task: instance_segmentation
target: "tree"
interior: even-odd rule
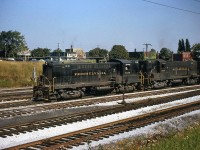
[[[159,58],[165,60],[170,60],[172,57],[172,53],[169,49],[165,48],[162,48],[160,51],[160,53]]]
[[[4,50],[5,57],[9,56],[10,57],[14,57],[16,56],[18,52],[22,52],[23,51],[28,50],[28,48],[26,44],[25,39],[23,35],[21,35],[21,33],[17,31],[13,31],[11,30],[7,32],[5,31],[0,32],[0,49],[3,50]]]
[[[107,57],[108,51],[109,50],[104,49],[96,48],[89,51],[89,56],[92,57]]]
[[[185,44],[183,39],[181,41],[183,53],[185,50]]]
[[[188,39],[186,39],[186,45],[185,43],[186,47],[186,52],[191,52],[191,49],[190,44]]]
[[[187,51],[189,52],[190,50],[190,46],[189,41],[190,40],[186,39],[186,44],[185,44],[183,39],[181,40],[179,40],[178,44],[178,48],[177,52],[180,53]]]
[[[192,55],[194,60],[198,60],[199,62],[200,58],[200,43],[196,43],[198,44],[194,44],[192,47]]]
[[[129,59],[129,55],[127,51],[123,45],[114,45],[109,53],[109,58],[112,59]]]
[[[51,50],[47,48],[39,48],[39,47],[31,51],[31,55],[34,57],[43,57],[51,55],[50,54],[50,52]]]
[[[151,49],[150,52],[155,52],[156,54],[156,50],[155,49]]]
[[[178,48],[177,53],[181,53],[183,50],[182,43],[180,39],[178,43]]]

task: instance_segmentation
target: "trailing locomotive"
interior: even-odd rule
[[[109,62],[103,63],[76,63],[54,62],[46,62],[43,66],[43,74],[38,78],[36,86],[33,87],[33,100],[40,100],[63,99],[67,99],[81,97],[87,94],[101,94],[109,92],[114,92],[118,93],[127,92],[131,92],[137,89],[139,90],[143,88],[145,89],[152,88],[161,88],[175,84],[180,83],[189,85],[199,83],[199,72],[200,65],[195,61],[186,61],[188,62],[174,61],[170,62],[161,60],[148,60],[144,61],[124,60],[116,59]]]
[[[179,84],[190,85],[199,83],[199,72],[200,68],[199,64],[195,61],[166,61],[159,59],[158,60],[152,61],[141,61],[140,63],[140,67],[144,76],[144,87],[149,88],[162,88],[168,86]]]

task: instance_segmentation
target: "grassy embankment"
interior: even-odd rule
[[[174,132],[166,136],[156,135],[147,138],[145,137],[133,138],[127,139],[120,141],[115,144],[113,144],[105,146],[100,146],[96,149],[101,150],[108,150],[112,149],[123,150],[200,150],[200,125],[195,125],[197,126],[189,127],[182,131]]]
[[[31,79],[33,71],[34,65],[36,68],[36,75],[41,74],[42,70],[42,64],[44,63],[38,62],[16,62],[4,61],[0,61],[0,88],[13,87],[19,87],[32,86],[32,82]]]
[[[149,145],[150,146],[144,148],[143,150],[200,150],[200,127],[199,125],[197,126],[192,128],[188,128],[186,129],[182,132],[178,132],[177,134],[173,135],[171,135],[167,138],[162,139],[157,142],[158,143],[153,143]]]

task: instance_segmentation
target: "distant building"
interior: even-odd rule
[[[31,51],[29,50],[25,50],[27,51],[22,51],[17,53],[17,56],[23,58],[25,61],[28,60],[31,55]]]
[[[86,54],[82,48],[73,48],[72,45],[70,49],[65,49],[66,54],[67,58],[68,60],[68,58],[71,59],[73,57],[77,57],[75,58],[80,60],[81,59],[85,59],[86,58]]]
[[[135,60],[145,60],[149,59],[153,60],[157,58],[157,53],[153,51],[147,52],[142,52],[144,51],[140,52],[138,52],[137,53],[136,48],[134,52],[128,52],[129,54],[129,58]]]
[[[77,60],[78,59],[77,54],[76,52],[67,52],[66,54],[67,60]]]
[[[157,53],[153,51],[148,51],[150,52],[144,52],[144,59],[147,60],[147,59],[154,60],[157,58]]]
[[[5,51],[4,50],[0,50],[0,58],[3,57],[5,57]]]
[[[65,52],[59,51],[53,51],[55,52],[51,52],[50,55],[50,56],[57,57],[62,57],[66,55]]]
[[[133,60],[143,60],[144,58],[144,52],[128,52],[129,54],[129,58]]]
[[[173,54],[173,60],[176,61],[187,61],[192,60],[192,53],[190,52],[183,52],[179,54]]]

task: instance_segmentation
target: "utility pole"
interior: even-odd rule
[[[152,46],[151,44],[144,43],[146,44],[142,44],[146,46],[146,58],[148,58],[148,55],[147,57],[148,53],[148,47],[149,45]]]

